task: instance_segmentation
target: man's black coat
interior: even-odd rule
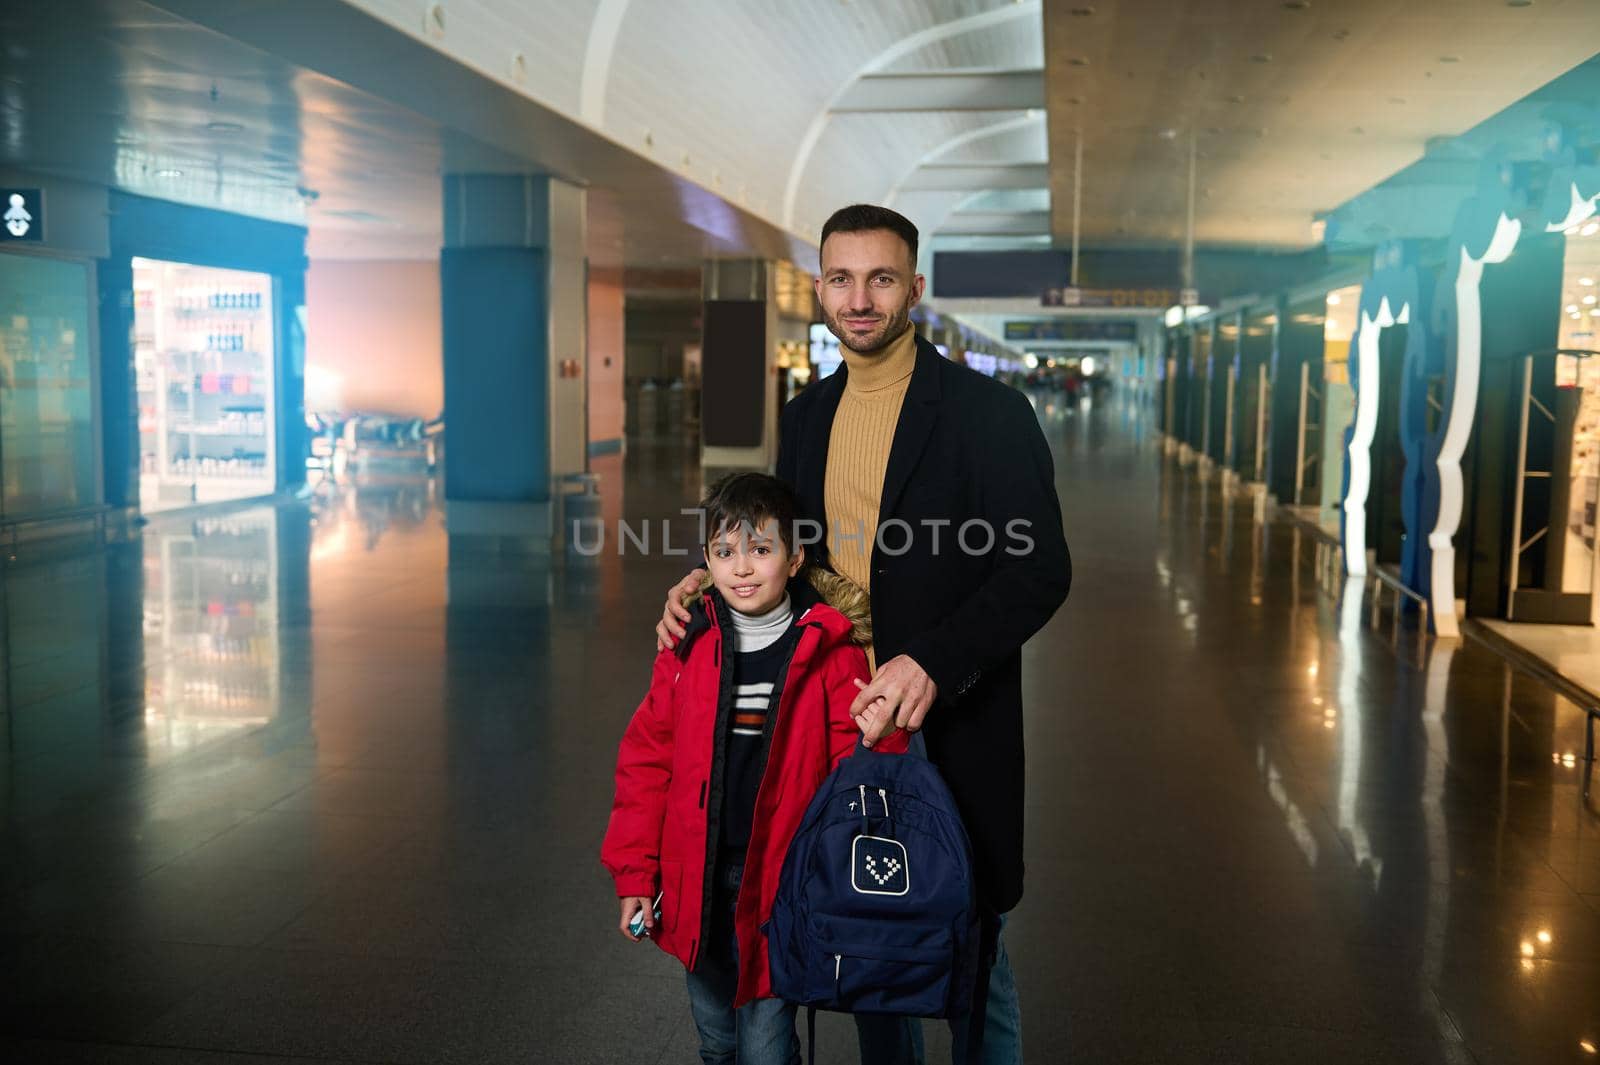
[[[1020,392],[943,358],[919,335],[916,359],[889,456],[872,559],[872,617],[876,660],[880,666],[903,653],[915,660],[938,685],[938,700],[923,726],[929,753],[952,789],[973,844],[981,895],[998,912],[1010,910],[1022,896],[1024,760],[1020,654],[1024,642],[1048,621],[1069,592],[1071,569],[1049,450],[1031,405]],[[834,375],[802,391],[783,410],[777,474],[796,489],[807,518],[825,521],[824,488],[832,424],[849,370],[842,366]],[[827,536],[850,536],[855,530],[829,529]]]

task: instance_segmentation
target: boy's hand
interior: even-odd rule
[[[657,640],[657,651],[674,648],[676,640],[683,637],[691,617],[689,610],[683,605],[683,600],[698,591],[707,573],[704,568],[696,568],[668,592],[662,618],[656,627]]]
[[[937,685],[913,658],[901,654],[880,668],[870,684],[857,679],[856,684],[861,689],[849,710],[862,732],[864,746],[869,747],[898,728],[911,732],[918,731],[937,697]]]
[[[632,942],[637,942],[644,937],[636,937],[629,932],[629,925],[635,914],[642,910],[644,911],[644,926],[646,933],[653,930],[655,922],[651,907],[651,900],[646,897],[622,897],[620,901],[621,910],[620,927],[621,933]]]

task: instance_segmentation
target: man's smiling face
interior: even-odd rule
[[[821,250],[822,273],[815,286],[827,326],[843,345],[860,354],[873,354],[898,337],[909,325],[909,311],[921,299],[925,279],[916,273],[907,243],[887,228],[855,232],[835,232],[828,237]]]

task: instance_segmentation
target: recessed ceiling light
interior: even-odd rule
[[[179,169],[169,168],[165,168],[154,171],[154,176],[160,178],[179,178],[183,176],[183,171]]]
[[[1177,130],[1172,128],[1167,128],[1160,131],[1158,135],[1161,139],[1172,140],[1177,137]]]
[[[1087,57],[1081,56],[1073,56],[1068,59],[1069,65],[1077,67],[1085,67],[1089,65],[1090,61]]]
[[[1578,308],[1577,304],[1568,304],[1565,309],[1568,314],[1577,314]]]
[[[1588,295],[1584,296],[1581,302],[1586,305],[1592,305],[1596,303],[1597,299],[1593,293]]]
[[[1593,277],[1580,277],[1578,280],[1578,284],[1584,286],[1591,286],[1595,284]]]
[[[1600,231],[1600,223],[1594,222],[1589,222],[1580,229],[1580,236],[1590,236]]]

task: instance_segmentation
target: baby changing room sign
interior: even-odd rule
[[[42,242],[44,238],[44,211],[42,190],[35,188],[2,188],[0,192],[0,205],[3,209],[3,217],[0,221],[0,242],[6,243],[25,242]]]

